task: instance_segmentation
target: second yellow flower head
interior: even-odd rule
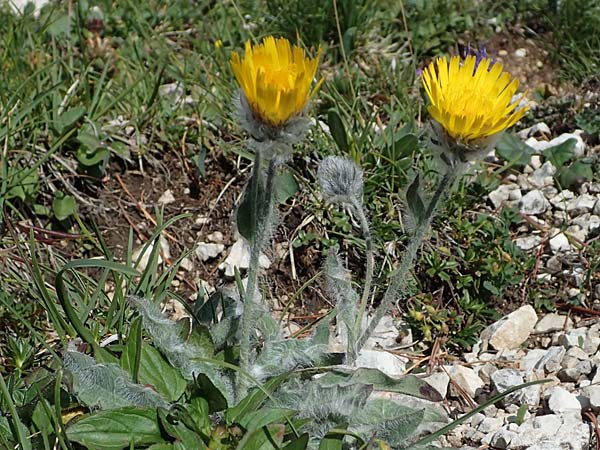
[[[316,73],[321,51],[319,50],[316,57],[312,59],[305,56],[304,51],[298,46],[292,46],[287,39],[270,36],[264,39],[261,44],[253,45],[248,41],[245,46],[245,52],[242,58],[236,51],[231,53],[231,65],[236,78],[241,87],[250,107],[257,118],[272,127],[278,127],[284,125],[289,119],[303,111],[309,99],[319,88],[320,82],[311,90],[311,85]]]
[[[439,123],[454,140],[466,143],[491,136],[513,125],[524,116],[528,109],[528,105],[520,106],[523,95],[517,98],[513,98],[520,83],[508,73],[503,71],[503,65],[486,58],[479,59],[471,54],[462,63],[460,57],[456,56],[449,59],[439,58],[430,64],[423,72],[422,81],[431,103],[428,110],[433,119]]]

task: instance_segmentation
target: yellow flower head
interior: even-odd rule
[[[510,127],[523,117],[529,108],[526,104],[517,109],[523,97],[523,93],[518,99],[512,100],[519,86],[518,80],[512,79],[510,74],[503,71],[503,65],[492,60],[471,55],[466,57],[462,64],[459,56],[451,57],[449,63],[446,58],[439,58],[428,66],[423,72],[422,81],[431,103],[428,110],[433,119],[438,122],[455,141],[465,143],[489,137]]]
[[[278,127],[284,124],[292,117],[301,113],[305,107],[309,98],[314,95],[320,86],[321,81],[311,90],[311,84],[315,76],[321,52],[320,48],[316,57],[312,59],[305,56],[304,51],[298,46],[292,46],[287,39],[270,36],[263,39],[261,44],[252,46],[250,42],[246,42],[244,55],[240,58],[238,52],[231,52],[231,63],[234,74],[244,93],[246,99],[255,116],[270,126]]]

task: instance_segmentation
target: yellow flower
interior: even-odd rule
[[[237,52],[232,52],[231,63],[233,71],[255,116],[272,127],[278,127],[284,124],[292,117],[301,113],[305,107],[309,98],[314,95],[320,86],[321,81],[311,90],[311,84],[315,76],[321,52],[320,48],[315,59],[306,57],[303,50],[297,46],[292,47],[288,39],[269,36],[264,39],[261,44],[253,46],[247,41],[245,47],[245,53],[241,59]]]
[[[524,94],[513,100],[519,85],[518,80],[512,79],[510,74],[502,71],[504,66],[487,58],[480,58],[470,55],[461,63],[460,57],[455,56],[449,59],[439,58],[430,64],[423,72],[422,81],[431,103],[428,109],[430,114],[446,131],[449,136],[458,142],[466,143],[491,136],[510,127],[523,117],[529,108],[528,105],[519,106]]]

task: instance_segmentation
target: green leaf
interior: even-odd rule
[[[48,33],[53,37],[58,37],[62,35],[66,35],[70,34],[71,30],[72,19],[70,14],[64,14],[61,15],[52,22],[48,28]]]
[[[164,396],[167,400],[172,401],[178,400],[186,389],[187,383],[176,368],[171,365],[162,355],[159,351],[147,343],[142,342],[141,347],[141,354],[139,363],[138,382],[145,385],[151,385],[158,392]],[[129,356],[133,347],[127,346],[123,352],[122,359],[126,358],[128,362],[125,367],[129,369],[130,362],[133,358]]]
[[[592,163],[583,159],[574,162],[567,167],[559,171],[559,177],[560,183],[563,188],[570,188],[587,180],[591,180],[594,176],[594,172]]]
[[[308,433],[305,433],[281,449],[282,450],[306,450],[308,445],[309,437]]]
[[[269,393],[273,392],[288,376],[288,374],[284,374],[279,376],[271,378],[263,385],[263,389],[255,389],[251,392],[234,407],[229,408],[225,413],[225,419],[228,425],[238,423],[247,415],[258,410],[263,404],[267,398],[266,392]]]
[[[67,436],[71,440],[96,450],[118,450],[135,446],[149,445],[164,442],[156,410],[127,407],[119,409],[98,412],[82,419],[67,428]]]
[[[159,409],[158,413],[163,430],[170,436],[180,441],[183,447],[191,449],[198,448],[203,439],[193,431],[186,427],[185,423],[179,420],[168,412],[167,410]]]
[[[142,334],[142,318],[139,316],[134,319],[130,327],[125,347],[121,355],[120,364],[131,376],[133,381],[137,383],[138,380],[141,356]]]
[[[571,138],[560,144],[553,147],[548,148],[544,150],[543,155],[546,159],[550,161],[556,168],[560,168],[568,161],[573,158],[574,154],[574,150],[577,140],[573,138]]]
[[[252,412],[241,417],[239,423],[242,427],[251,432],[270,424],[278,422],[278,423],[282,423],[294,416],[297,412],[293,410],[284,408],[271,408],[267,407],[256,411]]]
[[[8,190],[7,195],[7,199],[14,198],[19,198],[24,201],[35,198],[37,195],[39,188],[39,176],[37,170],[31,170],[25,177],[20,180],[19,184],[12,187]]]
[[[279,203],[284,203],[298,192],[299,188],[295,178],[292,173],[288,170],[284,170],[275,177],[274,184],[274,191],[276,198]]]
[[[198,176],[202,180],[204,180],[206,175],[205,160],[207,154],[207,150],[203,147],[198,153],[192,156],[192,161],[196,167]]]
[[[330,110],[328,113],[328,125],[330,129],[331,134],[334,140],[340,151],[346,153],[349,148],[346,131],[343,123],[338,113],[334,110]]]
[[[425,208],[424,203],[419,193],[420,189],[420,177],[418,173],[412,183],[411,183],[407,189],[406,194],[406,201],[411,213],[416,220],[417,223],[422,223],[425,215]]]
[[[396,158],[407,157],[411,157],[414,150],[418,145],[418,138],[413,134],[406,134],[401,136],[393,142],[392,146],[393,152],[393,156]]]
[[[54,125],[56,129],[59,134],[63,134],[67,130],[74,126],[77,121],[85,114],[86,108],[82,106],[78,106],[69,109],[65,111],[55,120]]]
[[[188,413],[198,431],[206,435],[209,435],[211,431],[211,423],[209,415],[209,406],[207,401],[201,397],[194,397],[184,407]]]
[[[211,413],[224,410],[228,406],[226,398],[221,390],[217,388],[211,379],[203,373],[199,373],[196,378],[195,388],[196,390],[196,395],[199,395],[206,399],[209,405]]]
[[[319,450],[342,450],[342,444],[344,436],[340,434],[330,434],[322,438],[319,445]]]
[[[76,157],[78,161],[81,165],[86,167],[90,167],[98,165],[102,166],[106,164],[110,156],[110,151],[106,148],[97,148],[93,150],[88,149],[87,147],[81,146],[76,153]]]
[[[76,209],[76,204],[75,200],[73,196],[67,195],[60,191],[55,191],[52,205],[52,209],[55,217],[57,220],[61,221],[66,219],[75,213]]]
[[[509,166],[517,165],[520,166],[528,165],[532,155],[535,153],[534,149],[526,144],[519,138],[513,134],[504,132],[496,146],[496,153],[498,157],[506,161]]]

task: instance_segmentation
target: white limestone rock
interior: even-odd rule
[[[445,366],[446,371],[454,383],[458,384],[470,397],[475,397],[485,385],[485,384],[473,369],[459,365],[454,365],[452,366]]]
[[[535,326],[534,331],[537,333],[545,333],[553,331],[562,330],[568,330],[572,328],[573,324],[572,319],[568,316],[555,313],[548,313],[541,318]]]
[[[575,194],[571,191],[566,189],[560,192],[554,196],[550,197],[549,200],[552,205],[555,209],[562,210],[567,210],[567,206],[569,205],[569,202],[575,198]]]
[[[571,250],[571,246],[568,238],[564,233],[560,232],[551,238],[549,242],[551,250],[554,254],[567,252]]]
[[[527,340],[534,328],[538,320],[537,314],[531,305],[525,305],[520,308],[487,327],[481,334],[481,341],[487,341],[497,351],[516,349]]]
[[[386,351],[370,350],[363,349],[361,350],[355,363],[356,367],[373,368],[380,370],[388,376],[398,378],[404,375],[406,370],[406,364],[409,359],[398,356]]]
[[[515,245],[519,248],[524,251],[530,251],[536,249],[540,245],[543,240],[543,238],[537,235],[531,235],[529,236],[525,236],[519,237],[514,240]]]
[[[580,413],[581,409],[580,403],[576,396],[572,393],[560,386],[555,386],[549,391],[548,406],[553,413],[558,414]]]
[[[550,206],[549,202],[540,190],[535,189],[530,191],[525,195],[521,198],[519,206],[520,212],[527,215],[536,215],[543,214]]]
[[[599,197],[588,194],[583,194],[579,196],[570,200],[567,204],[566,210],[571,216],[575,217],[584,214],[592,212],[597,201]]]
[[[235,273],[235,268],[242,269],[248,269],[250,262],[250,247],[248,243],[244,238],[239,238],[230,249],[227,257],[223,263],[219,265],[219,269],[224,270],[226,277],[233,277]],[[262,268],[269,268],[271,263],[269,259],[262,253],[259,258],[259,266]],[[223,245],[221,244],[213,244],[216,245]]]
[[[208,260],[219,256],[225,249],[225,245],[221,244],[202,242],[198,242],[195,252],[199,259],[203,262]]]

